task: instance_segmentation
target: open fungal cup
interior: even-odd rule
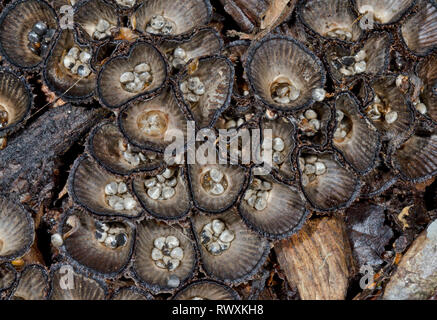
[[[170,292],[184,284],[187,280],[193,276],[194,270],[197,263],[196,253],[193,242],[188,233],[184,232],[181,228],[150,220],[151,221],[144,221],[137,227],[137,237],[135,251],[135,257],[133,265],[133,272],[136,278],[145,286],[154,292]]]
[[[336,120],[336,124],[333,135],[333,146],[344,156],[347,161],[355,170],[361,174],[365,174],[373,168],[377,161],[375,161],[380,149],[380,136],[376,129],[365,116],[362,115],[358,101],[351,93],[345,93],[337,96],[335,104]],[[362,139],[365,135],[366,139]]]
[[[90,135],[89,144],[90,153],[97,161],[101,165],[108,170],[116,174],[128,175],[134,172],[151,171],[158,169],[162,164],[162,155],[154,152],[140,149],[134,146],[128,142],[115,124],[106,122],[98,125]]]
[[[172,87],[168,87],[162,91],[159,95],[145,101],[139,100],[130,104],[120,112],[118,122],[123,133],[132,144],[146,149],[163,152],[167,146],[171,144],[173,138],[181,138],[181,134],[186,141],[187,123],[187,118],[176,97]]]
[[[121,272],[129,262],[132,253],[135,234],[134,230],[131,225],[121,221],[103,221],[95,219],[90,214],[77,210],[73,210],[63,218],[62,235],[66,255],[83,267],[87,268],[90,272],[107,275],[115,275]]]
[[[341,82],[346,78],[351,79],[358,76],[365,75],[375,76],[385,71],[388,67],[390,55],[391,35],[388,33],[380,32],[376,32],[366,41],[362,47],[351,52],[348,48],[340,44],[333,45],[328,51],[326,55],[327,64],[331,75],[335,81]]]
[[[44,79],[50,89],[63,99],[75,102],[80,102],[84,99],[90,98],[94,95],[96,86],[96,75],[93,71],[90,64],[92,56],[92,50],[87,46],[81,46],[75,41],[75,37],[73,32],[67,29],[62,31],[58,38],[56,39],[55,44],[46,62],[44,70]]]
[[[253,175],[251,182],[246,190],[238,207],[240,215],[248,226],[258,232],[262,236],[273,239],[277,239],[287,237],[299,230],[305,221],[307,215],[306,202],[301,194],[296,187],[287,186],[274,180],[274,179],[268,176],[259,176]]]
[[[411,50],[415,55],[424,56],[426,55],[437,47],[437,4],[431,0],[424,0],[418,2],[418,11],[408,17],[401,27],[401,34],[402,38],[409,50]]]
[[[190,60],[205,56],[211,56],[219,53],[223,45],[220,37],[214,29],[206,28],[198,31],[187,39],[163,39],[157,46],[166,56],[171,67],[176,71],[183,69]]]
[[[11,300],[46,300],[49,292],[49,282],[48,275],[46,270],[43,266],[39,265],[28,265],[25,269],[20,272],[18,283],[12,291],[8,299]]]
[[[35,236],[34,225],[33,220],[29,212],[28,212],[18,204],[0,195],[0,261],[12,261],[25,255],[28,251],[34,240]]]
[[[214,164],[208,165],[192,164],[188,168],[189,179],[194,205],[201,210],[208,212],[222,212],[234,205],[241,193],[246,179],[246,170],[236,165],[224,165]]]
[[[302,1],[300,5],[298,14],[300,19],[309,30],[329,40],[339,40],[345,42],[356,42],[360,37],[363,31],[361,29],[358,22],[356,24],[357,18],[354,12],[349,1],[337,0],[310,0],[308,1]]]
[[[112,32],[118,29],[119,23],[119,18],[115,7],[103,0],[87,0],[78,4],[74,16],[74,22],[79,27],[80,35],[86,41],[96,42],[97,41],[102,41],[112,37]]]
[[[208,0],[179,1],[163,0],[153,0],[149,1],[144,1],[138,9],[134,13],[131,18],[131,23],[135,29],[141,32],[153,35],[168,36],[178,36],[188,34],[200,26],[208,24],[210,20],[212,11],[211,5]]]
[[[4,69],[0,69],[0,136],[1,136],[12,131],[20,125],[26,118],[29,115],[32,104],[32,94],[30,88],[23,78],[19,77],[12,72]]]
[[[205,215],[199,214],[192,219],[193,226],[201,256],[201,260],[203,268],[210,277],[223,282],[237,284],[242,282],[257,272],[265,260],[269,250],[269,246],[268,242],[252,231],[242,222],[235,210],[230,210],[218,215]]]
[[[269,36],[257,43],[255,43],[248,53],[248,58],[246,69],[251,87],[257,97],[269,107],[279,111],[295,111],[304,108],[317,101],[322,101],[325,97],[324,85],[325,83],[325,70],[320,60],[310,51],[300,43],[292,38],[281,36]]]
[[[47,55],[52,45],[52,41],[56,31],[58,24],[55,11],[44,0],[20,0],[12,3],[4,9],[0,18],[0,51],[5,59],[15,67],[29,70],[37,68]]]
[[[415,4],[415,0],[353,0],[356,9],[361,17],[368,20],[372,21],[373,23],[384,24],[392,24],[400,20],[406,12]]]
[[[398,85],[397,77],[393,75],[376,77],[371,84],[374,94],[373,100],[364,108],[364,112],[367,117],[382,134],[384,140],[392,140],[395,142],[404,138],[408,133],[414,121],[414,113],[407,98],[404,93]]]
[[[179,219],[188,214],[191,207],[191,198],[185,171],[182,166],[167,167],[163,172],[154,176],[136,177],[133,183],[133,190],[146,211],[151,215],[159,219]]]
[[[333,152],[318,152],[309,148],[304,148],[299,151],[298,160],[298,165],[300,176],[300,181],[304,195],[311,205],[319,211],[332,211],[346,207],[356,199],[359,194],[360,188],[360,183],[355,173],[341,165]]]
[[[127,185],[123,178],[116,176],[106,171],[88,157],[84,156],[76,161],[70,174],[69,179],[69,192],[76,203],[95,214],[105,216],[113,216],[138,217],[142,211],[141,207],[137,201],[127,188]]]
[[[84,272],[68,264],[61,264],[63,263],[52,266],[50,274],[51,282],[51,291],[49,297],[50,300],[105,300],[107,293],[107,288],[101,278],[93,277],[89,276]]]
[[[100,98],[105,105],[110,108],[117,108],[138,97],[151,95],[161,88],[167,79],[167,66],[161,53],[151,44],[147,42],[135,42],[132,46],[127,56],[117,56],[110,59],[103,65],[99,73],[97,84]]]
[[[178,78],[178,88],[185,104],[199,128],[213,127],[221,113],[229,106],[232,94],[234,77],[234,68],[231,62],[227,58],[220,56],[202,57],[196,62],[188,66]]]

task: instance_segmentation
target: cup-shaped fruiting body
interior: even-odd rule
[[[240,214],[247,225],[265,237],[276,239],[285,238],[298,231],[305,221],[308,212],[305,206],[306,203],[302,195],[296,187],[285,185],[276,181],[269,176],[261,176],[253,175],[251,181],[242,198],[238,207]]]
[[[119,24],[119,19],[116,8],[103,0],[88,0],[80,3],[75,10],[74,17],[74,23],[79,27],[80,37],[87,41],[93,41],[91,42],[102,41],[111,38],[112,32],[118,28]]]
[[[415,116],[410,104],[401,87],[397,87],[397,77],[394,75],[387,75],[374,79],[371,84],[374,94],[374,98],[368,105],[364,107],[364,113],[367,117],[382,134],[385,140],[402,141],[409,131],[414,121]]]
[[[339,0],[311,0],[307,1],[302,1],[298,9],[298,15],[304,25],[312,31],[325,38],[331,40],[338,40],[346,42],[354,42],[358,41],[363,31],[360,28],[357,17],[353,10],[349,1]]]
[[[432,0],[424,0],[418,2],[418,10],[410,16],[407,19],[401,26],[401,32],[402,38],[409,50],[411,50],[415,55],[424,56],[437,47],[437,4]]]
[[[309,50],[293,38],[280,36],[269,36],[258,42],[253,45],[248,54],[248,60],[245,68],[252,89],[257,97],[270,108],[280,111],[295,111],[306,107],[319,100],[323,100],[325,95],[323,88],[325,83],[325,71],[321,61]]]
[[[103,216],[119,216],[131,218],[140,216],[142,210],[140,205],[128,189],[124,179],[108,172],[102,168],[90,158],[86,156],[81,156],[74,164],[69,176],[69,193],[75,202],[95,214]]]
[[[0,69],[0,136],[1,136],[14,130],[23,122],[30,112],[32,104],[32,94],[29,86],[23,78],[16,75],[10,71],[2,69]]]
[[[131,17],[131,25],[137,30],[141,32],[153,35],[170,36],[178,36],[187,34],[200,27],[209,23],[211,18],[212,8],[209,0],[176,1],[168,0],[151,0],[143,2],[139,8],[135,11]]]
[[[24,269],[20,272],[19,277],[17,284],[10,294],[9,299],[12,300],[45,300],[47,297],[49,289],[49,284],[48,275],[46,269],[40,265],[29,265]]]
[[[361,193],[360,197],[365,198],[372,198],[382,193],[391,187],[391,186],[398,181],[399,175],[393,171],[393,169],[387,166],[383,161],[381,155],[380,155],[375,168],[366,175],[362,177],[363,185],[361,189]]]
[[[186,178],[185,171],[182,166],[179,167],[175,166],[166,168],[163,172],[154,176],[147,176],[143,177],[139,176],[135,177],[133,183],[133,191],[146,211],[148,213],[156,218],[167,220],[179,219],[187,215],[191,207],[191,199],[189,191],[188,183]]]
[[[98,76],[98,90],[99,96],[104,105],[110,108],[117,108],[138,97],[151,95],[160,89],[167,79],[167,67],[162,55],[152,44],[145,42],[137,42],[131,46],[128,56],[117,56],[110,59],[102,66]]]
[[[211,278],[228,283],[237,284],[250,279],[259,269],[264,263],[270,249],[269,243],[255,232],[251,231],[242,221],[235,210],[230,210],[217,215],[209,215],[199,214],[192,218],[192,223],[201,257],[202,267],[206,274]]]
[[[355,173],[341,164],[337,159],[335,153],[329,151],[319,152],[313,149],[305,147],[299,150],[298,159],[298,167],[300,175],[300,181],[304,195],[314,208],[319,211],[332,211],[349,206],[357,197],[360,191],[360,182]]]
[[[374,23],[381,24],[392,24],[398,22],[403,16],[414,4],[416,0],[352,0],[358,13],[362,19],[367,19],[366,24]]]
[[[174,295],[173,300],[241,300],[237,292],[231,288],[221,283],[209,280],[200,280],[189,284]]]
[[[34,240],[35,234],[33,220],[29,212],[26,211],[22,206],[0,195],[0,261],[11,261],[21,257],[28,252]]]
[[[125,269],[132,255],[135,233],[133,227],[127,223],[122,221],[104,221],[95,219],[92,215],[76,209],[66,214],[60,227],[63,240],[63,250],[66,256],[73,260],[72,263],[78,263],[81,267],[85,267],[91,272],[108,276],[113,276],[117,275]]]
[[[418,183],[430,179],[437,174],[437,130],[434,128],[431,132],[420,129],[417,129],[415,133],[403,144],[401,145],[399,149],[394,152],[392,159],[393,166],[399,171],[402,179]]]
[[[45,82],[50,89],[63,99],[67,101],[80,102],[94,95],[96,84],[96,74],[93,72],[90,64],[92,56],[92,49],[87,46],[83,46],[76,43],[73,31],[67,29],[62,31],[59,35],[49,56],[46,61],[43,73]]]
[[[50,274],[51,282],[51,291],[49,297],[50,300],[105,300],[107,292],[107,288],[102,279],[97,277],[91,276],[80,270],[68,264],[57,264],[52,266]]]
[[[428,116],[436,122],[437,122],[437,55],[433,54],[428,56],[423,60],[419,63],[416,69],[416,73],[422,83],[423,88],[422,89],[418,100],[413,102],[413,106],[414,105],[417,112],[424,114]]]
[[[248,50],[250,46],[251,41],[247,40],[238,40],[228,44],[224,50],[224,54],[232,61],[235,67],[236,76],[234,82],[234,90],[233,94],[235,99],[238,100],[251,97],[250,87],[245,74],[244,73],[244,66],[246,63]]]
[[[224,165],[225,164],[196,164],[188,165],[188,174],[191,192],[195,206],[201,210],[214,213],[222,212],[233,206],[242,192],[246,179],[246,170],[238,165]]]
[[[334,130],[332,142],[334,147],[341,153],[349,164],[360,174],[364,174],[370,171],[376,163],[376,159],[380,149],[380,135],[376,129],[365,116],[361,113],[359,103],[355,97],[350,93],[342,93],[337,96],[335,103],[336,123]]]
[[[330,48],[326,56],[326,63],[328,66],[331,75],[336,82],[341,82],[344,78],[349,79],[356,76],[367,75],[375,76],[380,74],[388,68],[390,57],[390,47],[392,40],[391,34],[384,32],[376,32],[370,36],[363,45],[351,51],[351,50],[341,44],[337,44]]]
[[[282,180],[292,180],[294,175],[294,171],[292,163],[292,155],[296,145],[295,136],[296,131],[295,126],[291,121],[284,117],[280,117],[272,121],[266,118],[261,121],[261,129],[263,133],[263,141],[256,154],[257,157],[261,156],[261,161],[278,175]],[[272,140],[269,142],[270,136],[266,136],[266,130],[271,130]]]
[[[118,122],[121,130],[130,143],[139,147],[160,152],[164,152],[165,148],[172,143],[173,138],[183,136],[185,142],[187,131],[187,118],[175,95],[173,87],[168,87],[158,95],[150,99],[144,101],[140,100],[133,102],[121,111],[119,115]]]
[[[197,257],[194,245],[189,233],[176,225],[171,226],[152,220],[144,221],[137,227],[137,235],[133,267],[133,273],[136,279],[143,285],[154,292],[169,292],[181,286],[192,277],[197,263]]]
[[[187,66],[178,78],[178,91],[190,113],[191,113],[199,128],[212,127],[215,123],[220,115],[229,105],[232,96],[234,77],[234,68],[230,60],[222,56],[209,56],[200,58]]]
[[[0,295],[3,291],[7,290],[12,287],[12,286],[15,282],[17,278],[17,272],[13,266],[9,263],[4,263],[0,264]]]
[[[330,123],[332,116],[331,108],[327,104],[323,103],[316,103],[308,109],[302,111],[296,116],[298,127],[299,137],[300,141],[306,144],[312,145],[320,147],[325,146],[328,142],[328,127]]]
[[[187,39],[163,39],[157,46],[166,56],[172,69],[176,71],[183,69],[190,60],[204,56],[211,56],[220,53],[223,45],[223,41],[217,32],[211,28],[204,28],[195,33]]]
[[[51,47],[54,34],[58,24],[55,11],[44,0],[20,0],[10,4],[3,12],[0,18],[0,51],[3,57],[10,63],[16,67],[27,70],[37,68],[48,53]]]
[[[129,301],[137,301],[152,300],[153,298],[150,294],[136,287],[132,286],[133,287],[124,287],[119,289],[115,291],[111,298],[111,300]]]
[[[158,169],[162,164],[162,155],[151,151],[143,150],[137,148],[128,142],[115,124],[108,122],[101,123],[91,132],[89,140],[89,149],[91,154],[99,164],[109,171],[118,174],[127,175],[135,172],[148,171],[152,171]]]

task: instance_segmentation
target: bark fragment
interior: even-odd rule
[[[334,217],[329,218],[327,217],[308,221],[299,233],[293,236],[288,240],[282,240],[275,247],[275,251],[277,255],[279,263],[286,275],[291,287],[297,286],[301,298],[304,300],[338,300],[345,299],[348,285],[348,281],[353,271],[353,262],[350,245],[348,241],[343,221]]]
[[[66,105],[61,107],[51,109],[44,114],[35,121],[27,126],[15,137],[9,141],[7,147],[0,151],[0,192],[8,195],[15,194],[24,202],[30,204],[33,209],[37,209],[39,204],[50,192],[53,188],[57,165],[57,160],[81,137],[91,129],[103,116],[107,112],[102,109],[90,109]]]
[[[419,300],[432,298],[437,289],[437,221],[434,221],[414,242],[403,257],[396,271],[387,285],[384,294],[383,299],[390,300]]]

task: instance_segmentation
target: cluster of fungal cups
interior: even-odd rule
[[[106,185],[104,190],[105,194],[105,198],[108,205],[115,210],[123,211],[124,210],[131,210],[135,208],[137,204],[136,200],[133,197],[128,191],[127,186],[124,182],[119,182],[113,181]]]
[[[347,207],[361,195],[380,194],[397,180],[421,182],[437,176],[437,143],[435,123],[436,79],[435,3],[427,0],[418,1],[414,10],[398,9],[398,17],[372,31],[359,29],[359,20],[350,6],[361,1],[321,0],[299,1],[293,18],[262,39],[244,41],[237,60],[224,50],[220,32],[204,27],[210,23],[212,11],[208,0],[176,1],[158,0],[148,1],[116,0],[120,10],[102,0],[81,1],[75,7],[75,22],[80,28],[59,31],[59,37],[53,39],[56,15],[51,16],[51,6],[39,0],[15,0],[3,10],[0,22],[0,48],[4,63],[20,70],[20,76],[2,69],[0,73],[0,140],[14,123],[19,131],[32,110],[33,96],[26,79],[42,68],[44,84],[56,84],[58,98],[72,85],[63,99],[73,104],[100,103],[114,112],[115,117],[106,117],[106,130],[101,127],[71,168],[68,186],[73,205],[61,220],[53,245],[59,252],[60,265],[50,266],[51,298],[106,299],[108,290],[122,295],[120,286],[135,284],[135,290],[124,290],[133,296],[150,297],[142,291],[172,294],[190,282],[181,292],[192,298],[211,298],[210,292],[220,292],[219,297],[235,298],[227,286],[215,284],[214,279],[235,286],[252,279],[263,265],[270,251],[270,240],[284,239],[299,231],[310,211],[325,212]],[[274,169],[265,178],[255,174],[255,163],[236,165],[158,163],[169,142],[163,138],[171,128],[186,132],[187,120],[195,118],[197,127],[236,129],[242,126],[273,127],[272,156]],[[7,204],[0,198],[0,261],[13,262],[28,253],[35,236],[32,215],[19,206]],[[79,289],[65,290],[59,286],[61,274],[59,269],[66,261],[74,266],[74,277]],[[400,31],[393,39],[394,45],[381,40],[376,46],[390,46],[382,50],[358,43],[358,39],[371,39],[374,33],[393,33],[396,27]],[[409,81],[418,76],[417,87],[400,90],[404,83],[393,85],[394,73],[408,74]],[[13,13],[17,3],[41,5],[34,8],[47,22],[36,20],[28,9]],[[374,11],[396,11],[398,1],[375,1]],[[334,46],[348,55],[336,57],[326,65],[332,42],[335,37]],[[390,55],[408,53],[403,62],[392,66]],[[389,183],[383,180],[378,162],[393,170],[387,173]],[[25,35],[19,33],[6,18],[26,27]],[[72,73],[82,78],[77,84],[67,83]],[[409,112],[410,100],[418,112]],[[73,211],[79,218],[65,219]],[[206,277],[200,281],[191,281],[195,276]],[[340,85],[335,73],[343,74]],[[18,278],[24,286],[24,271]],[[169,73],[167,63],[176,69]],[[133,184],[128,192],[127,180]],[[295,123],[304,134],[299,135]],[[45,270],[32,273],[44,275]]]
[[[162,174],[159,174],[154,177],[149,178],[144,181],[144,185],[147,191],[147,195],[154,200],[166,200],[170,199],[174,197],[176,193],[175,189],[178,183],[176,170],[171,168],[167,168]]]
[[[199,78],[200,77],[191,77],[181,83],[180,88],[184,96],[185,100],[191,103],[195,103],[199,102],[200,98],[204,95],[206,91],[205,86]]]
[[[28,33],[27,37],[28,41],[28,47],[33,53],[37,55],[42,56],[46,54],[49,48],[52,38],[55,34],[55,30],[48,27],[46,23],[42,21],[38,21],[33,25],[32,30]]]
[[[77,46],[70,48],[67,53],[64,57],[62,62],[63,62],[64,67],[68,69],[72,74],[76,74],[82,77],[86,77],[90,75],[91,71],[90,65],[91,55],[88,51],[82,50]]]
[[[136,93],[140,92],[152,82],[153,78],[151,72],[151,68],[149,64],[145,62],[139,64],[134,67],[133,71],[128,71],[121,74],[119,80],[125,90],[129,92]]]
[[[307,186],[314,181],[319,177],[324,175],[328,171],[325,163],[315,155],[307,155],[299,158],[299,165],[302,171],[301,180],[302,186]]]
[[[215,219],[208,223],[204,226],[200,234],[200,241],[203,246],[213,255],[219,255],[221,254],[230,248],[231,244],[235,238],[234,232],[228,229],[226,223],[219,219]]]

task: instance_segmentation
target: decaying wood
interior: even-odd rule
[[[96,109],[90,109],[68,105],[47,110],[43,115],[27,126],[13,139],[9,140],[7,147],[0,151],[0,192],[10,195],[15,194],[22,202],[26,202],[37,211],[41,202],[53,189],[57,170],[59,157],[65,154],[76,141],[87,133],[106,113],[102,108]]]
[[[348,281],[353,273],[353,260],[350,245],[346,233],[343,221],[334,217],[326,217],[308,221],[299,233],[293,236],[288,240],[282,240],[275,247],[275,251],[281,268],[285,273],[290,286],[297,286],[300,296],[304,300],[336,300],[345,299],[348,285]]]
[[[403,257],[396,271],[390,280],[386,287],[383,298],[389,300],[418,300],[431,298],[437,290],[437,221],[435,221],[416,239]]]

